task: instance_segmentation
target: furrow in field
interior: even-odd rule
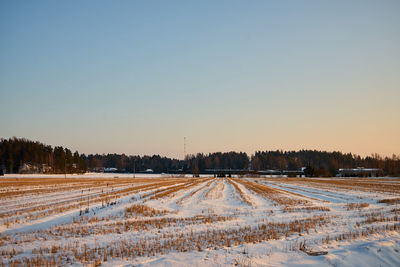
[[[270,200],[277,205],[291,206],[296,205],[304,205],[309,203],[309,201],[302,199],[296,198],[292,198],[288,197],[285,193],[278,189],[261,184],[241,179],[234,179],[235,182],[237,182],[241,184],[251,191],[252,191]]]
[[[34,209],[28,209],[21,213],[15,216],[7,217],[2,221],[7,227],[11,224],[20,224],[24,225],[31,221],[35,221],[39,220],[39,222],[48,221],[44,218],[49,217],[50,219],[52,215],[60,213],[74,213],[78,210],[86,209],[87,207],[91,207],[101,205],[102,206],[109,205],[115,203],[119,199],[123,197],[131,195],[141,191],[146,191],[150,190],[164,186],[168,186],[176,182],[159,182],[161,183],[154,182],[154,183],[143,185],[139,185],[131,187],[123,188],[119,190],[112,189],[112,191],[98,194],[91,194],[84,198],[79,198],[69,201],[66,206],[64,202],[62,205],[49,205],[47,209],[38,211]]]
[[[203,190],[206,188],[208,188],[213,181],[214,180],[208,179],[204,181],[205,184],[194,190],[186,194],[181,198],[177,201],[176,202],[177,205],[182,205],[183,203],[184,202],[193,197],[194,195]]]
[[[236,183],[232,181],[233,180],[228,178],[227,180],[235,189],[238,194],[239,194],[241,201],[249,205],[250,206],[254,205],[253,204],[250,199],[245,193],[240,186]]]
[[[216,178],[216,181],[210,189],[205,194],[205,198],[208,199],[218,199],[222,198],[222,192],[224,189],[224,184],[222,179],[220,178]]]
[[[382,183],[382,179],[360,179],[338,178],[307,178],[309,179],[301,178],[280,178],[281,182],[288,184],[302,183],[315,186],[317,188],[325,187],[331,189],[338,189],[356,191],[372,192],[389,193],[400,193],[400,183],[393,182],[399,180],[392,179],[391,183]],[[273,180],[274,179],[268,179]]]
[[[325,212],[330,210],[327,206],[315,206],[316,203],[312,201],[308,198],[303,195],[297,193],[291,192],[262,184],[253,182],[246,180],[236,179],[235,181],[242,184],[248,189],[272,201],[274,204],[282,206],[282,212],[320,211]]]
[[[270,186],[279,189],[288,191],[292,193],[302,194],[303,195],[311,199],[323,202],[342,203],[353,199],[355,198],[350,196],[350,197],[338,192],[328,192],[323,190],[319,190],[313,189],[299,185],[295,185],[297,187],[280,184],[274,183],[275,184],[269,183],[268,182],[268,186]]]

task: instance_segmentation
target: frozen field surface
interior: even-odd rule
[[[133,175],[106,174],[108,175],[88,174],[75,176],[41,175],[8,175],[0,179],[0,266],[197,266],[400,266],[400,179],[343,178],[251,178],[173,177],[169,175]]]

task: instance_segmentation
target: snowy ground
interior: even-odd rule
[[[92,172],[94,173],[88,172],[90,173],[78,174],[22,174],[7,174],[3,177],[8,178],[66,178],[64,177],[71,178],[134,178],[132,177],[139,178],[157,178],[184,177],[189,178],[193,175],[185,174],[186,175],[178,174],[169,174],[163,173],[159,174],[147,173],[134,173],[136,174],[130,173],[98,173]],[[208,175],[201,175],[201,177],[208,177]]]
[[[109,175],[91,174],[65,177],[40,175],[8,176],[0,179],[0,265],[49,265],[156,266],[367,266],[400,266],[400,180],[393,178],[384,179],[332,178],[210,178],[171,177],[164,175],[153,176]],[[313,252],[324,255],[312,256]]]

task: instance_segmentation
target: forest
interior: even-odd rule
[[[60,146],[54,147],[35,141],[15,137],[0,140],[0,173],[83,173],[89,171],[104,171],[104,168],[116,168],[116,172],[144,172],[150,169],[155,173],[203,173],[208,169],[228,169],[260,171],[265,170],[298,170],[306,166],[311,166],[315,171],[315,176],[333,176],[337,174],[339,168],[354,168],[358,167],[373,168],[378,168],[383,170],[384,175],[395,176],[400,176],[400,156],[384,157],[375,153],[365,157],[349,153],[320,151],[314,150],[286,151],[279,150],[273,151],[257,151],[252,155],[242,152],[220,152],[204,154],[187,155],[184,160],[165,157],[159,155],[145,156],[118,154],[81,154],[77,151],[73,152],[67,148]]]

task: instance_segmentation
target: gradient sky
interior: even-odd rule
[[[282,149],[287,150],[309,149],[336,150],[366,155],[376,152],[385,155],[400,154],[400,1],[170,1],[0,1],[0,138],[23,137],[54,145],[62,145],[84,153],[158,154],[183,158],[183,137],[187,136],[187,152],[244,151],[251,154],[258,150]]]

